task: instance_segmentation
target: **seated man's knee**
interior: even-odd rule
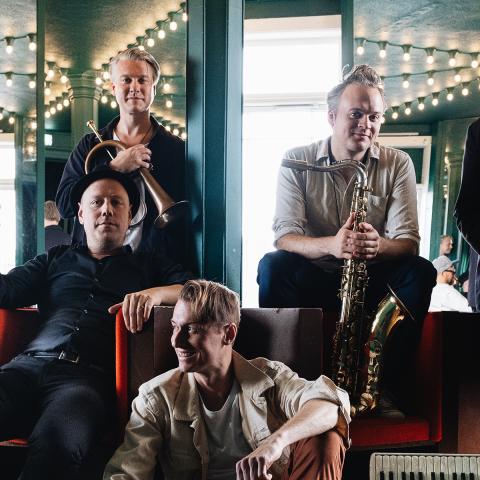
[[[293,253],[282,250],[268,253],[260,260],[258,268],[258,282],[264,279],[276,278],[286,274],[291,274],[293,264],[302,261],[303,257]]]

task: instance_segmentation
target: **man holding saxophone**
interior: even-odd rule
[[[135,181],[146,206],[146,214],[142,222],[142,212],[131,222],[138,225],[128,231],[126,241],[134,250],[145,251],[153,251],[170,256],[178,260],[183,260],[184,231],[180,225],[170,225],[164,229],[154,228],[153,224],[158,213],[151,196],[145,193],[145,188],[139,176],[139,167],[148,168],[156,180],[169,195],[177,200],[184,198],[185,182],[185,160],[184,143],[180,138],[169,133],[150,113],[160,75],[160,66],[152,55],[135,47],[119,53],[110,61],[110,74],[113,91],[121,114],[99,132],[103,140],[118,140],[126,146],[125,151],[116,152],[114,148],[111,152],[112,159],[104,149],[102,154],[96,155],[93,170],[107,168],[127,174]],[[76,216],[69,202],[70,192],[76,182],[85,175],[84,163],[88,153],[99,141],[92,132],[84,136],[71,154],[65,167],[57,193],[56,202],[62,216],[66,218]],[[84,231],[77,221],[73,233],[73,243],[84,243]]]
[[[328,93],[328,120],[332,128],[332,137],[287,152],[286,158],[303,162],[307,165],[326,166],[345,160],[352,160],[364,165],[368,180],[369,193],[365,221],[360,223],[358,231],[352,231],[355,215],[350,213],[355,182],[354,169],[348,168],[325,172],[301,171],[282,167],[279,172],[274,227],[276,252],[269,253],[260,261],[258,273],[260,307],[321,307],[325,310],[337,310],[341,307],[338,295],[342,274],[342,264],[349,259],[363,260],[367,262],[368,278],[365,301],[367,310],[375,310],[377,305],[387,292],[387,284],[393,289],[410,314],[396,329],[383,360],[380,409],[384,415],[404,416],[394,405],[402,401],[400,393],[409,387],[404,374],[413,343],[417,340],[435,282],[435,271],[430,262],[418,256],[419,237],[416,204],[415,172],[412,161],[407,154],[396,149],[380,146],[376,141],[386,106],[382,82],[375,70],[366,65],[359,65],[346,75],[343,81]]]

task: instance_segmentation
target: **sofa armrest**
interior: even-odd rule
[[[35,335],[39,328],[38,313],[36,309],[25,308],[23,309],[0,309],[0,365],[5,364],[18,354],[22,352]]]
[[[443,316],[441,312],[428,313],[424,321],[419,345],[416,354],[416,376],[415,383],[417,390],[411,393],[417,397],[417,404],[420,415],[428,419],[430,427],[430,440],[434,442],[439,442],[442,438],[442,390],[443,386],[442,377],[443,367],[442,363],[443,327]]]

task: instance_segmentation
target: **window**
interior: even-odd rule
[[[331,129],[327,122],[326,103],[326,94],[341,79],[341,37],[340,16],[245,20],[243,144],[243,177],[242,306],[258,306],[258,287],[256,283],[257,264],[264,254],[273,250],[273,233],[271,228],[274,212],[277,172],[284,152],[293,147],[307,144],[330,135]]]
[[[15,266],[16,240],[15,173],[15,154],[13,134],[0,134],[0,237],[2,240],[2,253],[0,257],[0,273],[6,273]]]

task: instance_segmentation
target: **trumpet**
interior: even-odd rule
[[[140,175],[152,198],[158,211],[158,215],[154,223],[155,228],[164,228],[168,224],[176,220],[185,214],[188,208],[189,202],[185,200],[175,202],[159,184],[147,168],[141,167],[139,170]],[[103,140],[98,131],[93,120],[88,120],[87,125],[93,132],[100,142],[90,150],[85,160],[85,173],[88,174],[90,170],[90,161],[99,150],[109,147],[114,147],[122,151],[126,150],[126,146],[122,142],[114,140]],[[109,150],[106,150],[113,161],[113,156]]]

